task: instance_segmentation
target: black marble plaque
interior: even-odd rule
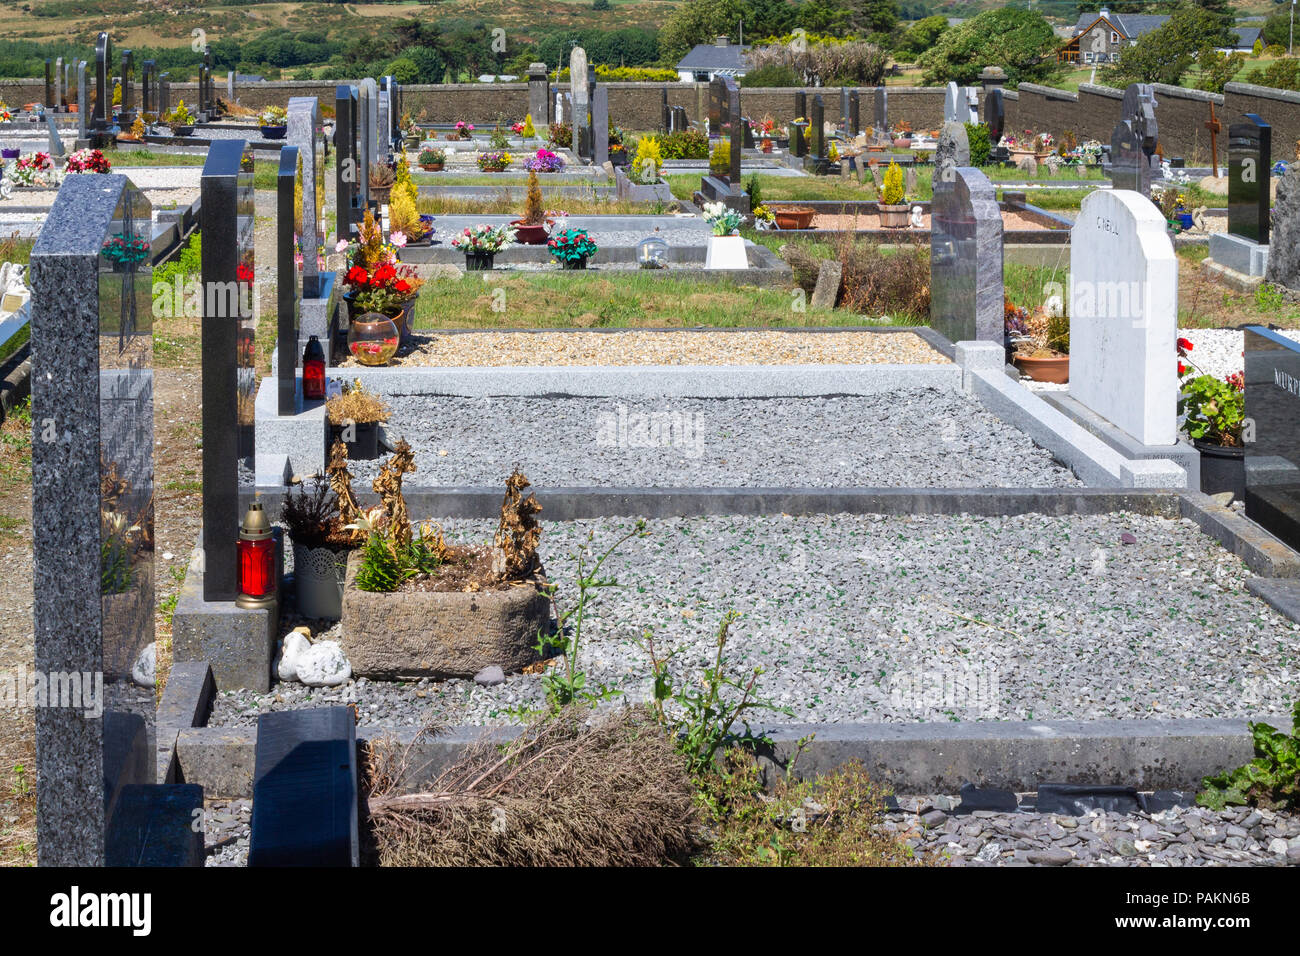
[[[254,471],[253,425],[256,381],[253,159],[243,140],[213,140],[201,176],[201,199],[205,228],[201,259],[204,312],[202,324],[202,377],[204,598],[208,601],[232,601],[238,594],[236,547],[239,522],[253,491]]]
[[[1228,147],[1228,232],[1263,245],[1269,244],[1270,214],[1271,147],[1271,126],[1255,114],[1245,114],[1242,121],[1230,124]]]
[[[1293,548],[1300,549],[1300,343],[1260,326],[1247,326],[1244,331],[1245,408],[1246,424],[1243,437],[1255,439],[1245,442],[1246,514]]]

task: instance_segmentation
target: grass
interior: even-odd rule
[[[848,312],[808,308],[806,312],[793,312],[790,290],[750,286],[730,281],[707,281],[642,276],[631,270],[608,278],[592,275],[492,273],[482,277],[468,274],[457,280],[439,280],[425,284],[416,309],[415,327],[423,329],[471,328],[664,327],[816,326],[862,324],[864,317]]]
[[[194,166],[203,166],[206,159],[206,155],[198,155],[167,153],[156,153],[146,149],[127,150],[110,150],[106,155],[113,167]]]
[[[838,177],[810,177],[806,178],[782,177],[757,174],[762,202],[814,201],[823,200],[871,201],[875,199],[875,187]],[[665,176],[675,197],[689,200],[694,192],[700,188],[701,176],[697,173],[687,174],[669,174]],[[929,175],[918,178],[918,188],[925,194],[919,198],[929,199]],[[745,183],[750,182],[750,177],[745,176]]]
[[[475,199],[450,196],[422,197],[416,201],[419,212],[436,215],[522,215],[524,206],[524,187],[515,194],[505,189],[492,199]],[[562,210],[572,215],[666,215],[672,212],[676,205],[662,202],[644,203],[624,200],[547,195],[544,190],[543,201],[545,208]]]
[[[7,490],[11,487],[28,483],[30,479],[31,457],[31,430],[32,424],[30,398],[13,408],[0,427],[0,490]]]

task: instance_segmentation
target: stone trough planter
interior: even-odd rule
[[[362,555],[355,553],[348,560],[342,607],[341,644],[356,676],[379,679],[420,678],[471,678],[487,666],[499,666],[506,673],[516,672],[539,659],[535,649],[539,630],[550,626],[550,603],[534,584],[497,591],[461,592],[411,592],[379,593],[363,591],[355,585]]]
[[[657,202],[671,203],[675,201],[669,184],[663,181],[653,184],[640,184],[632,183],[621,167],[615,167],[616,189],[618,198],[634,202]]]

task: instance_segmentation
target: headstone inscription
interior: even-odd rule
[[[968,165],[953,168],[950,180],[935,180],[931,212],[931,325],[952,342],[979,340],[1002,342],[1004,337],[1003,224],[993,185],[981,171]]]
[[[239,522],[252,498],[255,464],[253,441],[253,410],[256,385],[254,283],[255,277],[253,159],[243,140],[213,140],[201,176],[201,205],[212,239],[201,248],[201,279],[204,295],[202,329],[202,497],[203,501],[204,601],[231,602],[239,595],[236,550]]]
[[[36,709],[38,858],[42,866],[100,866],[130,863],[121,855],[124,795],[132,788],[154,784],[153,690],[121,679],[154,641],[153,480],[151,212],[147,198],[123,175],[67,177],[31,251],[32,312],[31,317],[33,438],[32,475],[35,671],[42,676],[65,675],[66,696]]]
[[[359,173],[359,158],[357,154],[357,120],[359,109],[359,97],[357,87],[350,85],[338,85],[335,94],[335,124],[334,133],[336,196],[336,230],[338,239],[350,239],[355,234],[359,211],[358,177]]]
[[[1178,264],[1163,216],[1147,197],[1128,190],[1096,190],[1086,197],[1070,234],[1070,396],[1146,445],[1173,445],[1177,440],[1176,409],[1178,386],[1174,356],[1176,339]]]
[[[301,391],[298,385],[298,348],[301,302],[295,260],[296,231],[306,228],[307,185],[299,149],[295,144],[281,147],[277,172],[277,219],[276,240],[277,296],[277,388],[279,415],[293,415],[296,411]],[[304,267],[306,259],[304,247]]]
[[[1245,514],[1293,548],[1300,548],[1300,427],[1300,345],[1278,332],[1259,326],[1247,326],[1244,330],[1245,417],[1254,424],[1254,440],[1245,442]]]

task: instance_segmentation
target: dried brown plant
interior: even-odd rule
[[[372,485],[374,492],[379,495],[386,518],[385,527],[390,545],[397,554],[408,548],[413,540],[409,513],[402,492],[402,476],[416,471],[413,452],[408,443],[403,439],[398,441],[393,455],[384,465]]]
[[[539,567],[537,548],[541,534],[541,527],[535,516],[543,509],[531,492],[526,498],[521,492],[531,484],[524,474],[517,469],[506,480],[506,491],[501,507],[499,525],[494,538],[495,557],[493,570],[500,580],[527,580]]]
[[[339,439],[332,444],[327,470],[330,486],[336,495],[340,521],[345,525],[352,525],[361,517],[361,510],[352,489],[352,476],[348,468],[348,463],[346,445]],[[364,532],[352,531],[354,541],[364,537]]]

